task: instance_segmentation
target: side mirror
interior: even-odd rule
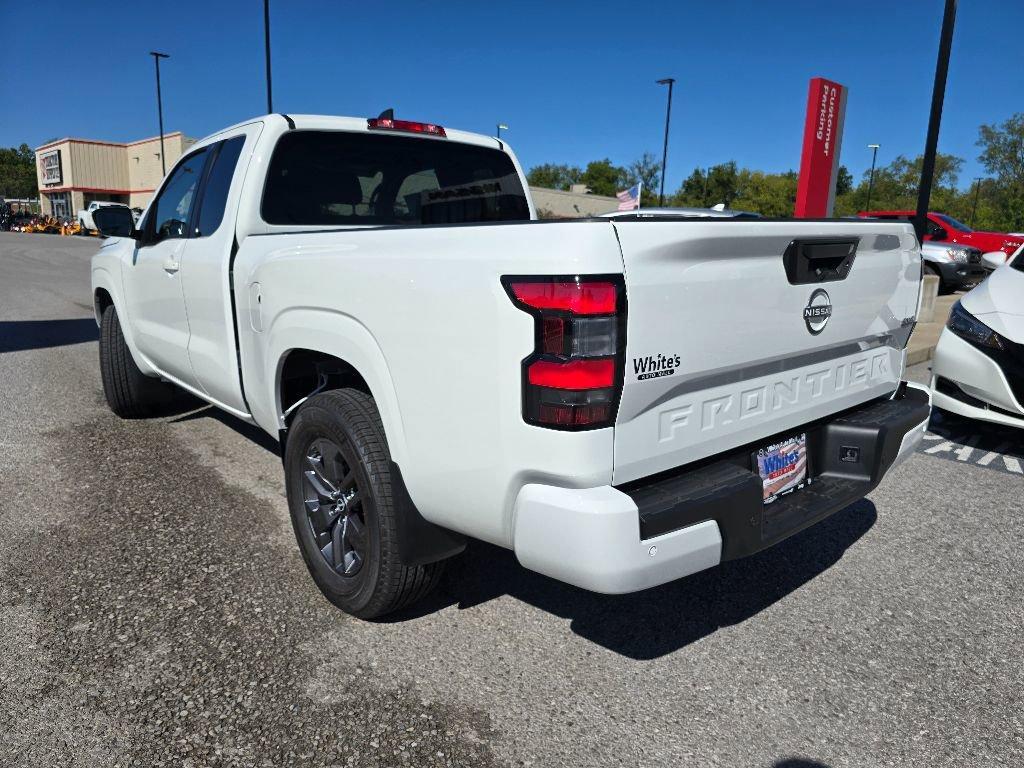
[[[134,224],[134,220],[130,209],[118,206],[108,206],[100,208],[94,212],[92,216],[95,227],[103,236],[112,237],[138,238],[138,234]]]
[[[1007,255],[1002,251],[994,251],[983,254],[982,259],[982,263],[985,268],[990,270],[994,270],[1005,264],[1007,260]]]

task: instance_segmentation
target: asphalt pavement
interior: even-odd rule
[[[1024,531],[1024,447],[1019,436],[939,414],[919,454],[891,473],[871,496],[768,551],[641,594],[612,597],[594,595],[526,571],[504,550],[477,543],[453,563],[432,600],[386,622],[367,623],[344,616],[322,598],[305,571],[290,529],[276,444],[251,427],[185,400],[174,415],[146,421],[123,422],[107,411],[100,386],[88,267],[97,240],[0,232],[0,766],[244,765],[469,766],[939,766],[1024,764],[1024,577],[1020,554]],[[910,376],[925,381],[928,369],[917,366]]]

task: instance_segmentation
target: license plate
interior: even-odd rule
[[[800,434],[757,451],[753,458],[763,485],[763,504],[770,504],[783,495],[804,487],[807,483],[807,448],[806,434]]]

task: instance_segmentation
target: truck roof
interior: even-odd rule
[[[257,116],[220,130],[196,142],[196,147],[215,139],[223,133],[257,122],[277,122],[286,123],[289,129],[364,132],[370,132],[367,121],[373,118],[344,116],[268,113],[264,115]],[[502,150],[506,150],[505,143],[494,137],[455,129],[444,126],[445,138],[441,138],[419,133],[397,131],[392,133],[434,140],[447,140]]]

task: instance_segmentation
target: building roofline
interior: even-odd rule
[[[573,192],[565,190],[560,190],[542,187],[538,187],[530,185],[531,190],[537,190],[552,194],[575,198],[583,198],[602,201],[609,201],[619,203],[618,198],[593,194],[594,193],[585,193]]]
[[[69,186],[51,187],[49,188],[44,187],[37,190],[41,194],[46,194],[68,192],[85,192],[111,194],[125,194],[152,193],[156,189],[121,189],[101,188],[78,186]]]
[[[52,147],[65,143],[87,144],[94,145],[120,147],[128,147],[160,140],[160,135],[132,142],[114,142],[68,137],[49,142],[34,149],[36,153]],[[163,134],[165,139],[184,135],[181,130]]]

